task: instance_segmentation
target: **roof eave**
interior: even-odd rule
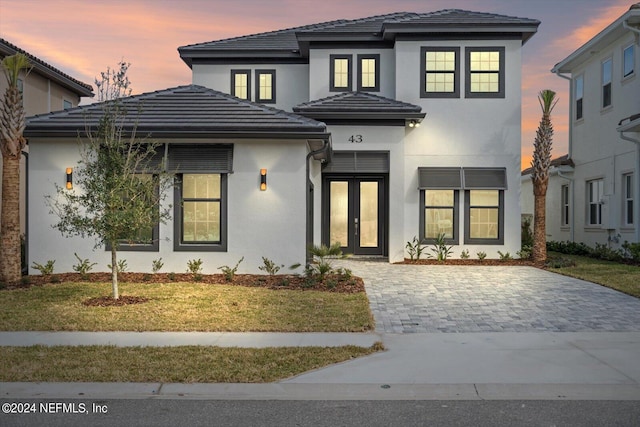
[[[531,38],[537,31],[540,21],[534,23],[523,25],[495,25],[471,24],[467,25],[451,24],[443,24],[439,25],[429,24],[404,24],[400,23],[386,24],[383,29],[383,38],[386,40],[392,40],[399,34],[412,34],[421,33],[426,35],[433,34],[462,33],[475,33],[514,34],[521,38],[523,44]]]

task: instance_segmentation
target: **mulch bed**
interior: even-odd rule
[[[88,299],[82,302],[83,305],[88,306],[97,306],[104,307],[117,306],[121,306],[133,304],[140,304],[149,301],[149,299],[145,297],[141,297],[124,295],[120,295],[118,300],[115,299],[111,296],[105,296],[93,298]]]

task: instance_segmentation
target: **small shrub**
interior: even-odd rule
[[[352,270],[351,270],[347,268],[342,268],[342,267],[335,270],[335,274],[336,274],[342,277],[340,278],[346,279],[348,280],[352,278],[353,275]]]
[[[203,262],[201,259],[196,259],[198,260],[193,259],[195,260],[189,260],[187,264],[188,265],[187,272],[189,272],[194,275],[199,274],[202,272],[202,268]]]
[[[481,259],[481,261],[485,259],[487,255],[486,252],[480,251],[481,252],[477,252],[477,256],[480,261]]]
[[[174,272],[169,272],[167,276],[169,280],[174,281],[176,281],[176,276]]]
[[[195,273],[193,276],[193,280],[197,282],[199,282],[203,280],[203,275],[199,273]]]
[[[624,251],[625,257],[629,258],[636,263],[640,262],[640,243],[631,243],[626,241],[621,245]]]
[[[50,279],[50,283],[61,283],[61,280],[59,276],[57,275],[51,275]]]
[[[460,257],[462,259],[469,259],[470,257],[469,251],[470,250],[466,249],[461,252]]]
[[[618,249],[614,249],[610,248],[607,244],[602,244],[596,243],[594,248],[591,254],[592,257],[604,260],[613,261],[620,261],[624,258],[624,254],[622,250]]]
[[[509,260],[513,259],[512,258],[509,252],[503,253],[501,251],[497,251],[499,255],[500,259],[500,260],[504,261]]]
[[[122,259],[117,261],[116,272],[118,273],[122,273],[127,271],[128,267],[126,259]],[[112,269],[112,265],[108,263],[107,267],[111,270]]]
[[[555,256],[553,257],[548,257],[544,265],[549,268],[561,268],[572,267],[576,266],[576,262],[568,258]]]
[[[571,242],[567,241],[563,242],[549,241],[547,243],[547,250],[566,254],[591,256],[593,250],[588,246],[581,242]]]
[[[337,285],[338,284],[336,280],[332,279],[328,279],[325,283],[327,288],[330,289],[335,289]]]
[[[406,243],[406,248],[411,260],[419,260],[424,250],[423,246],[418,238],[414,236],[413,240]]]
[[[284,277],[279,284],[279,285],[284,287],[289,286],[290,282],[290,279],[286,277]]]
[[[147,282],[151,281],[152,277],[152,275],[148,273],[144,273],[146,274],[143,274],[142,279],[143,281]]]
[[[521,259],[530,259],[532,254],[532,247],[528,246],[522,246],[521,250],[520,250],[516,252],[517,256]]]
[[[264,271],[268,273],[268,274],[272,276],[276,274],[284,265],[277,265],[271,260],[265,257],[262,257],[263,262],[263,266],[259,266],[258,268],[262,271]]]
[[[527,217],[522,221],[521,226],[521,246],[527,246],[532,247],[534,242],[533,232],[531,226],[531,219]]]
[[[429,258],[435,258],[439,261],[445,261],[450,255],[454,246],[446,245],[445,233],[440,233],[436,238],[431,249],[433,253],[428,255]]]
[[[165,264],[162,262],[162,258],[158,258],[160,259],[154,259],[152,262],[152,272],[155,274],[159,272]]]
[[[80,274],[82,278],[86,278],[88,274],[97,263],[90,263],[89,259],[81,259],[74,251],[74,255],[78,260],[78,264],[73,265],[72,267],[74,271]]]
[[[42,275],[50,275],[54,272],[54,268],[55,260],[48,260],[44,265],[34,262],[32,266],[33,269],[39,270]]]
[[[323,281],[325,276],[333,272],[334,271],[330,260],[332,258],[344,258],[339,241],[330,246],[322,245],[318,246],[314,245],[309,248],[309,250],[314,259],[314,263],[308,265],[304,272],[308,276],[318,276],[319,281]]]
[[[230,268],[230,267],[226,265],[218,267],[219,270],[221,270],[227,282],[232,282],[234,278],[238,268],[240,264],[244,259],[244,257],[242,257],[237,263],[234,268]]]

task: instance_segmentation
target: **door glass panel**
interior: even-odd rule
[[[341,246],[348,246],[348,197],[348,182],[344,181],[331,181],[330,186],[330,244],[340,242]]]
[[[378,247],[378,182],[360,182],[360,198],[359,231],[360,247]]]

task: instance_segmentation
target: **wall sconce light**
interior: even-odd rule
[[[66,170],[66,188],[70,190],[71,189],[73,188],[73,168],[69,167],[67,167]]]
[[[421,123],[416,120],[410,120],[408,124],[408,125],[410,128],[419,127]]]
[[[267,187],[267,169],[263,168],[261,169],[260,170],[260,191],[266,191]]]

